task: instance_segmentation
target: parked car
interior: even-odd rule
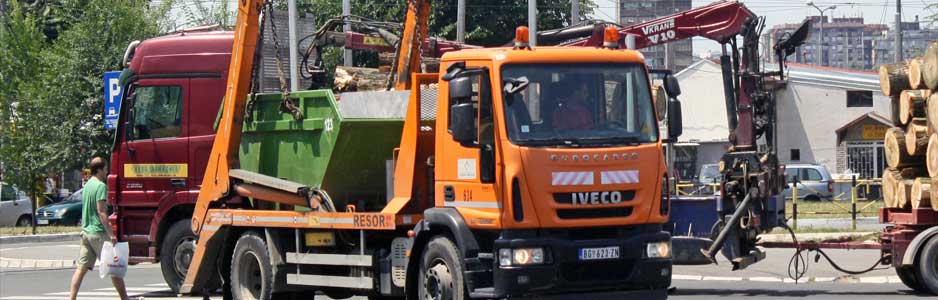
[[[32,204],[27,195],[23,192],[18,190],[8,183],[0,182],[0,226],[30,226],[32,223]]]
[[[36,213],[37,225],[78,225],[81,223],[82,199],[82,190],[78,190],[64,200],[60,202],[44,206],[38,209]]]
[[[722,179],[722,175],[719,170],[719,164],[705,164],[701,166],[701,167],[697,177],[697,182],[700,184],[708,184],[721,183]]]
[[[788,164],[786,167],[786,177],[789,187],[782,192],[786,200],[792,199],[792,184],[797,176],[798,182],[798,199],[810,201],[832,200],[833,196],[834,181],[832,175],[824,165],[814,164]]]

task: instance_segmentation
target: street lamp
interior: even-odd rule
[[[819,30],[818,55],[818,64],[822,66],[824,65],[823,55],[823,30],[824,16],[824,12],[828,10],[832,10],[836,9],[836,5],[832,5],[822,9],[816,5],[813,1],[809,1],[805,4],[818,10],[820,15],[819,26],[818,24]]]

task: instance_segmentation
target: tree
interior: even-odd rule
[[[123,53],[130,41],[152,37],[159,33],[157,15],[149,9],[146,1],[85,0],[81,1],[12,1],[0,39],[0,103],[3,109],[0,113],[0,157],[2,161],[4,180],[31,194],[33,199],[37,199],[39,184],[47,174],[60,172],[84,166],[92,156],[108,156],[112,138],[103,128],[103,71],[120,70]],[[48,15],[55,15],[56,22],[48,22]],[[36,6],[40,3],[47,5],[40,10]],[[56,24],[51,32],[48,24]]]
[[[483,46],[503,46],[513,39],[516,26],[527,25],[527,0],[467,0],[466,17],[466,43]],[[352,0],[351,14],[380,21],[403,22],[407,1],[403,0],[390,1],[384,0]],[[457,10],[456,1],[433,1],[428,31],[428,35],[452,40],[456,40],[456,28]],[[538,0],[538,29],[554,29],[570,25],[570,0]],[[334,0],[297,0],[298,10],[314,15],[319,26],[331,18],[341,15],[341,2]],[[329,72],[327,82],[331,83],[332,71],[342,60],[342,49],[328,48],[323,55],[324,68]],[[354,51],[354,59],[356,66],[375,67],[378,61],[376,53],[362,51]],[[593,0],[579,0],[581,16],[591,15],[595,6]],[[275,0],[275,8],[286,10],[286,0]]]

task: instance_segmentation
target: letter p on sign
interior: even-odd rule
[[[104,89],[104,112],[103,112],[105,124],[105,128],[109,130],[116,128],[116,126],[120,109],[120,104],[122,96],[122,88],[119,83],[120,73],[119,71],[112,71],[103,73]]]

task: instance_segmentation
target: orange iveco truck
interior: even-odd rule
[[[208,160],[173,173],[196,172],[203,178],[191,213],[191,231],[198,237],[172,245],[194,248],[173,271],[186,273],[179,289],[182,294],[204,294],[221,286],[227,299],[279,299],[290,296],[306,297],[321,292],[336,299],[354,295],[432,299],[539,297],[618,297],[665,298],[671,275],[670,235],[661,229],[669,214],[668,176],[648,70],[639,51],[624,50],[615,29],[606,30],[604,47],[529,47],[526,28],[518,28],[515,47],[460,50],[443,55],[440,74],[419,73],[420,51],[430,10],[428,1],[409,1],[404,30],[397,51],[392,91],[334,94],[329,90],[296,91],[282,94],[255,94],[250,85],[258,57],[259,27],[271,4],[258,0],[240,1],[228,69],[197,74],[226,74],[227,83]],[[159,142],[154,128],[172,127],[178,116],[182,133],[196,116],[181,108],[160,106],[168,96],[189,100],[197,89],[144,91],[145,81],[167,78],[140,75],[129,105],[121,115],[119,133],[151,135],[150,142]],[[681,130],[677,80],[669,76],[663,81],[669,96],[667,137],[675,140]],[[115,146],[128,163],[148,148],[128,142]],[[135,224],[149,232],[172,229],[172,225],[150,226],[142,215]],[[122,173],[167,171],[143,165]],[[127,223],[136,208],[125,206],[118,212]],[[192,87],[192,76],[174,85]],[[155,99],[153,112],[140,106]],[[121,181],[121,189],[137,186]]]

